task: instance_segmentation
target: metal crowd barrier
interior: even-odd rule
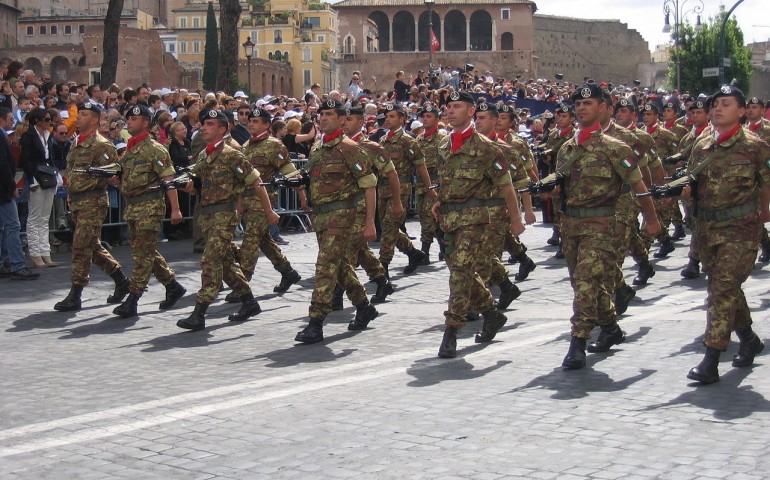
[[[274,208],[281,218],[279,223],[279,227],[288,227],[294,224],[298,224],[301,229],[306,233],[312,230],[312,223],[309,214],[302,209],[298,193],[294,189],[288,188],[282,188],[277,190],[277,204]],[[291,161],[297,169],[304,168],[309,161],[305,157],[301,158],[296,154],[291,154]]]

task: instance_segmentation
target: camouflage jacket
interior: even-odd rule
[[[680,123],[676,120],[672,121],[664,122],[664,128],[672,132],[676,136],[677,141],[681,141],[681,140],[688,132],[688,128],[684,125]]]
[[[291,160],[290,155],[283,142],[273,137],[267,137],[259,140],[251,138],[243,145],[242,150],[243,154],[255,169],[259,171],[261,179],[269,179],[279,172],[285,174],[289,174],[297,170]]]
[[[380,144],[384,147],[385,153],[385,158],[391,161],[398,173],[401,184],[401,192],[402,196],[410,194],[411,190],[410,178],[415,172],[416,167],[425,163],[425,159],[423,154],[415,139],[405,133],[401,127],[389,140],[386,133],[380,140]],[[390,192],[380,187],[380,195],[384,198],[389,198]]]
[[[152,186],[158,186],[164,177],[173,176],[175,172],[168,150],[149,136],[136,143],[131,150],[126,152],[120,162],[122,171],[121,184],[121,192],[126,198],[134,197],[148,193],[148,188]],[[165,214],[166,204],[161,191],[157,191],[157,198],[136,204],[127,204],[124,217],[128,219],[134,219],[146,216],[156,216]]]
[[[545,148],[552,151],[551,156],[552,159],[555,159],[557,155],[559,150],[574,134],[574,128],[571,127],[570,129],[562,133],[557,129],[552,129],[549,133],[546,143]]]
[[[233,148],[223,140],[219,142],[213,152],[209,156],[203,149],[199,154],[195,163],[192,168],[192,173],[200,179],[201,185],[199,205],[205,206],[234,201],[237,194],[247,188],[253,188],[254,181],[260,178],[259,172],[249,163],[240,151]]]
[[[763,140],[768,143],[770,143],[770,122],[763,119],[755,125],[751,125],[747,124],[745,128],[761,138]]]
[[[95,131],[82,142],[73,145],[67,157],[67,170],[66,175],[68,183],[67,189],[70,196],[70,206],[73,211],[88,209],[88,208],[108,205],[108,199],[106,194],[98,194],[106,191],[107,179],[95,177],[85,173],[73,172],[73,168],[101,167],[118,161],[116,149],[110,141]],[[81,193],[93,193],[98,195],[90,195],[80,196]]]
[[[425,132],[417,136],[416,141],[424,156],[425,164],[432,181],[434,182],[438,181],[437,166],[438,148],[441,143],[448,135],[438,130],[429,137],[425,137]],[[416,188],[418,194],[423,194],[428,189],[423,183],[421,177],[418,176],[416,180]]]
[[[662,124],[659,123],[651,134],[649,130],[647,131],[652,137],[655,143],[655,150],[659,159],[664,159],[678,152],[679,145],[675,135],[670,131],[663,128]],[[676,167],[672,165],[663,165],[666,172],[670,174]]]

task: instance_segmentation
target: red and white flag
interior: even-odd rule
[[[440,45],[439,41],[432,29],[431,32],[431,53],[434,53],[439,49]]]

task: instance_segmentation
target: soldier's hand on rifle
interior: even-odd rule
[[[690,200],[692,197],[692,190],[691,186],[687,185],[688,186],[683,187],[680,197],[681,200]]]

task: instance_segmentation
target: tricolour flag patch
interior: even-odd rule
[[[766,165],[769,169],[770,167],[770,160],[769,158],[766,162]]]
[[[242,167],[238,166],[237,168],[236,166],[235,172],[239,174],[243,174],[244,173],[244,169],[243,171]]]
[[[414,155],[414,153],[415,153],[413,149],[410,149],[408,150],[410,155]]]
[[[283,155],[279,153],[277,156],[278,156],[278,159],[283,160],[284,158],[284,156]]]
[[[156,165],[159,167],[163,167],[164,165],[163,161],[161,159],[157,159],[159,160],[156,160]]]
[[[516,171],[517,169],[517,168],[512,162],[509,167],[511,169],[509,170]]]
[[[636,166],[636,162],[633,158],[627,157],[621,161],[621,165],[625,168],[627,169],[631,169],[635,167]]]
[[[363,171],[364,167],[360,162],[356,162],[353,166],[354,169],[359,172]]]
[[[494,163],[494,167],[496,170],[501,171],[504,169],[502,162],[498,161]]]

